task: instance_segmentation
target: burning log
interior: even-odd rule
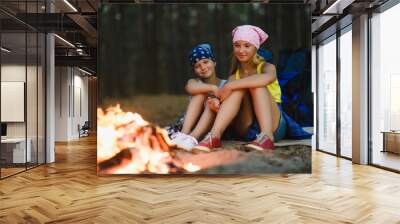
[[[124,149],[118,153],[113,157],[107,160],[101,161],[103,162],[98,163],[98,167],[101,172],[108,173],[114,173],[120,166],[124,167],[132,160],[132,156],[133,157],[130,149]]]

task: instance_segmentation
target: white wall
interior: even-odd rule
[[[1,66],[1,81],[6,81],[10,82],[15,81],[22,82],[26,82],[25,78],[26,72],[25,68],[26,70],[25,63],[24,65],[14,64],[6,64]],[[7,122],[7,137],[25,137],[25,122]],[[36,67],[30,66],[26,67],[29,75],[31,73],[34,68],[36,74]],[[35,92],[28,92],[27,95],[28,97],[32,96],[36,97],[36,89]],[[1,110],[5,110],[7,108],[1,108]],[[30,120],[29,117],[28,120]]]
[[[78,124],[83,125],[88,119],[88,77],[84,76],[84,74],[77,69],[72,67],[56,67],[55,110],[55,120],[56,126],[55,141],[68,141],[76,139],[79,137],[78,128]]]
[[[68,88],[70,81],[70,79],[67,67],[56,67],[55,70],[55,141],[68,141],[68,116],[69,118],[68,109],[69,106],[68,103],[69,98],[68,93]]]

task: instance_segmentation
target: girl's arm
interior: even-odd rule
[[[191,95],[202,94],[211,92],[212,93],[215,95],[218,91],[218,87],[215,85],[203,83],[202,81],[194,79],[190,79],[187,83],[185,87],[186,92]]]
[[[229,77],[227,83],[220,89],[219,90],[216,96],[218,97],[221,102],[225,100],[231,93],[233,89],[229,88],[231,87],[225,87],[229,84],[236,81],[235,74],[234,74],[230,76]]]
[[[272,64],[265,64],[263,67],[262,72],[264,73],[259,74],[251,75],[247,77],[227,83],[224,87],[230,88],[231,90],[247,88],[262,87],[268,85],[276,79],[276,69],[274,65]]]

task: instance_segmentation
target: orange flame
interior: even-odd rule
[[[111,159],[120,152],[125,149],[130,149],[132,156],[131,160],[123,165],[118,166],[111,172],[114,174],[136,174],[148,172],[159,174],[166,174],[171,172],[170,164],[173,160],[170,149],[172,145],[166,130],[157,127],[153,127],[138,114],[130,112],[125,112],[118,106],[106,108],[106,112],[99,108],[98,113],[97,159],[98,163]],[[183,164],[183,169],[190,172],[195,172],[201,168],[190,163],[188,164]],[[159,141],[161,137],[163,141]],[[155,128],[155,134],[153,133]]]

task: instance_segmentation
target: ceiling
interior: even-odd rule
[[[25,31],[38,33],[48,32],[52,32],[56,33],[55,43],[56,65],[64,65],[85,67],[91,71],[96,71],[97,25],[97,7],[101,0],[47,0],[47,6],[45,0],[0,0],[0,16],[2,35],[2,45],[13,50],[7,54],[2,53],[3,60],[16,61],[26,55],[28,59],[35,55],[37,48],[36,40],[30,40],[37,36],[28,33],[26,41],[25,39]]]
[[[10,47],[15,48],[16,53],[20,50],[24,49],[25,40],[19,32],[23,31],[27,28],[41,32],[55,32],[60,38],[55,38],[56,52],[56,65],[86,66],[96,72],[97,44],[97,9],[100,3],[122,3],[153,2],[165,3],[168,2],[183,2],[182,0],[76,0],[47,0],[47,5],[45,0],[1,0],[0,5],[0,17],[2,32],[7,34],[3,35],[5,39],[2,43],[8,42]],[[346,10],[353,12],[378,5],[383,4],[386,0],[252,0],[248,1],[242,0],[219,0],[215,1],[201,0],[185,0],[184,2],[256,2],[273,4],[277,3],[296,4],[302,3],[311,5],[312,12],[313,32],[313,37],[317,36],[343,16]],[[333,13],[326,14],[327,9],[330,8],[331,12],[335,1],[339,1],[340,4],[336,4]],[[30,43],[27,52],[31,51],[30,47],[35,47]]]

